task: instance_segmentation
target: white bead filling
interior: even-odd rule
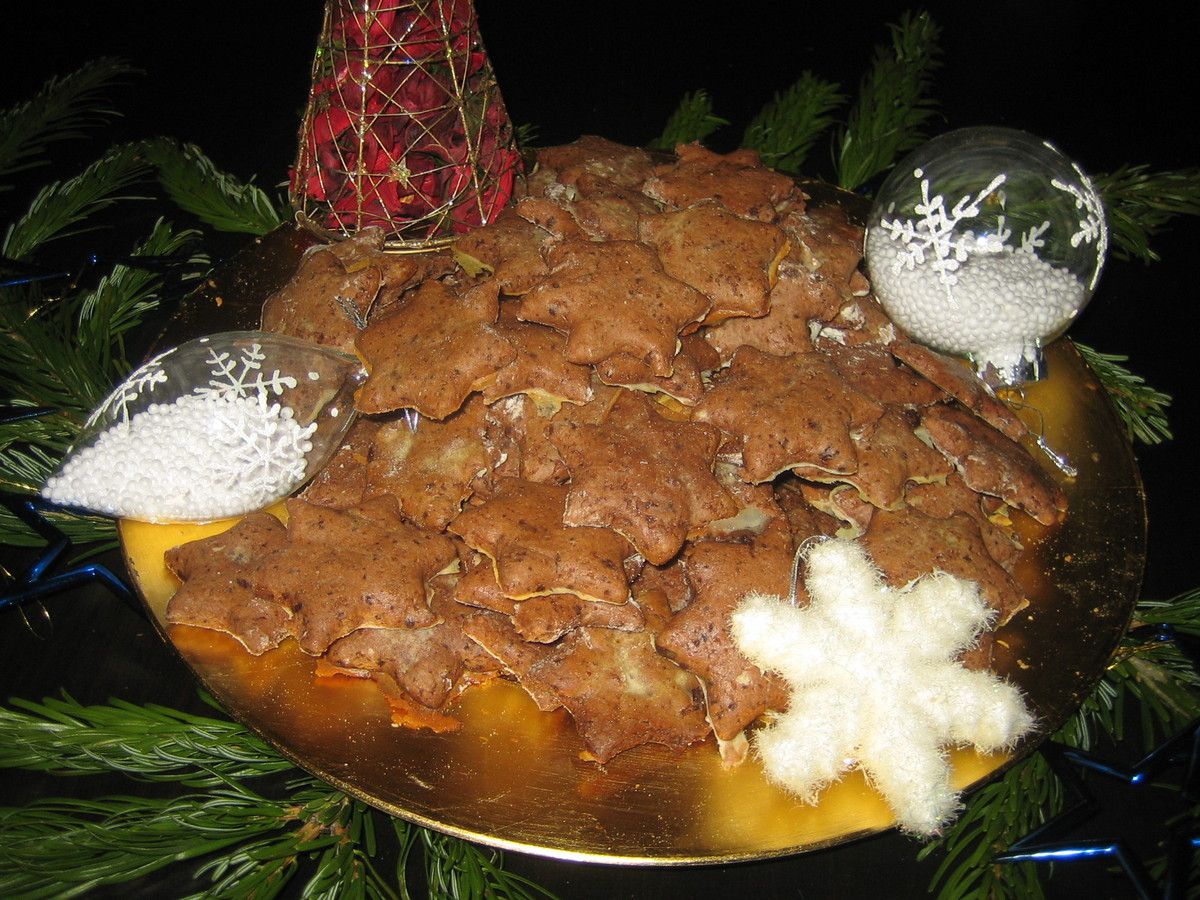
[[[304,427],[295,421],[292,410],[258,396],[241,398],[228,395],[184,395],[171,404],[156,404],[101,433],[95,442],[73,453],[58,474],[48,480],[41,495],[54,503],[86,508],[102,514],[151,521],[199,521],[241,514],[261,507],[291,492],[303,480],[316,422]]]
[[[971,355],[980,363],[989,361],[1004,369],[1037,348],[1044,338],[1058,335],[1073,318],[1087,299],[1087,287],[1070,272],[1053,266],[1026,249],[1004,247],[997,252],[972,254],[955,272],[955,284],[945,285],[929,269],[905,264],[905,248],[882,229],[872,229],[866,242],[873,287],[893,320],[914,338],[946,352]]]

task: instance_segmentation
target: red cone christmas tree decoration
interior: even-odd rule
[[[442,245],[457,235],[492,220],[508,203],[521,164],[510,121],[480,36],[472,0],[425,0],[419,3],[390,0],[328,0],[325,20],[313,67],[313,84],[301,131],[299,153],[290,184],[291,199],[301,221],[327,236],[347,235],[369,226],[383,226],[393,249],[418,249]]]

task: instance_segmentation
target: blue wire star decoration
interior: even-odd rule
[[[996,863],[1068,863],[1099,859],[1117,863],[1139,900],[1176,900],[1186,897],[1193,858],[1200,841],[1200,719],[1195,720],[1130,767],[1104,760],[1093,754],[1050,741],[1040,749],[1073,801],[1059,814],[993,858]],[[1059,840],[1090,818],[1100,807],[1081,774],[1085,769],[1124,782],[1134,789],[1163,785],[1153,782],[1159,775],[1172,770],[1183,770],[1177,791],[1178,813],[1166,819],[1166,870],[1162,885],[1157,885],[1145,865],[1124,839]],[[1143,626],[1130,630],[1129,637],[1154,643],[1173,642],[1200,674],[1200,640],[1167,624]]]
[[[9,573],[11,579],[0,592],[0,610],[13,606],[19,606],[92,582],[103,584],[123,601],[134,603],[134,595],[124,581],[102,564],[92,563],[70,566],[60,571],[53,570],[73,542],[45,517],[45,513],[56,508],[53,504],[34,497],[0,492],[0,502],[45,541],[46,546],[37,558],[20,574]],[[53,412],[44,408],[21,408],[17,413],[7,409],[0,417],[0,424],[23,421]]]
[[[71,545],[71,540],[45,519],[42,513],[55,507],[41,500],[11,495],[1,495],[0,502],[47,541],[46,547],[34,562],[18,575],[14,575],[11,582],[0,596],[0,609],[18,605],[77,587],[85,583],[100,582],[122,600],[133,601],[134,597],[129,587],[107,567],[98,563],[88,563],[69,567],[55,573],[51,569]]]

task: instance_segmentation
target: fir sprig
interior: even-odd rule
[[[124,339],[157,305],[168,283],[158,265],[165,259],[174,259],[172,286],[178,286],[207,272],[209,260],[198,248],[196,231],[176,229],[159,219],[145,239],[130,250],[128,258],[85,287],[66,277],[0,289],[0,401],[9,413],[25,408],[48,408],[52,415],[0,425],[0,489],[21,494],[35,494],[77,435],[87,415],[129,369]],[[0,253],[13,260],[35,260],[51,273],[57,268],[74,275],[83,267],[77,259],[64,264],[53,258],[51,243],[90,227],[94,217],[130,195],[151,171],[144,144],[123,144],[110,149],[75,177],[47,185],[37,192],[27,210],[9,225],[0,244]],[[51,80],[33,101],[0,114],[8,147],[41,148],[111,116],[106,107],[98,105],[97,91],[129,68],[112,60],[95,63],[64,79]],[[111,543],[116,533],[110,520],[62,512],[50,517],[73,541]],[[35,547],[44,541],[6,508],[0,508],[0,542]],[[154,257],[154,270],[135,265],[137,257]]]
[[[371,862],[378,856],[376,819],[382,815],[313,778],[301,775],[287,782],[282,799],[270,797],[246,784],[253,779],[294,769],[270,747],[236,723],[154,706],[139,706],[118,701],[88,707],[67,698],[36,703],[13,700],[13,708],[0,710],[0,767],[78,775],[117,771],[139,779],[173,782],[198,790],[173,798],[110,797],[92,801],[46,799],[18,808],[0,809],[0,896],[73,896],[102,885],[124,884],[178,862],[199,861],[194,877],[208,886],[204,893],[228,897],[273,897],[302,872],[308,873],[302,897],[409,898],[409,864],[420,851],[429,896],[476,900],[531,900],[552,895],[526,879],[504,871],[502,854],[391,819],[398,865],[394,878],[385,877]]]
[[[83,548],[75,559],[96,555],[117,546],[116,522],[110,518],[61,511],[42,514],[47,522],[57,529],[77,548]],[[17,547],[39,547],[45,545],[45,540],[37,533],[31,530],[5,507],[0,505],[0,544]]]
[[[911,14],[906,12],[898,24],[889,26],[891,45],[877,47],[871,69],[861,83],[859,93],[840,137],[836,166],[839,185],[848,190],[856,190],[895,164],[900,155],[916,147],[924,138],[924,128],[936,112],[937,105],[930,95],[933,73],[940,66],[939,28],[926,13]]]
[[[0,192],[11,190],[12,185],[4,181],[8,176],[46,164],[46,153],[52,144],[81,137],[87,132],[112,120],[119,113],[104,102],[103,94],[123,77],[136,71],[121,59],[100,58],[65,76],[50,79],[33,98],[0,112]]]
[[[742,144],[759,152],[765,164],[791,174],[799,173],[816,139],[835,122],[834,113],[847,99],[837,84],[819,78],[806,70],[799,79],[784,91],[779,93],[756,114],[745,130]]]
[[[195,215],[206,224],[220,231],[263,235],[282,224],[285,219],[282,203],[273,202],[267,193],[253,183],[241,181],[222,171],[197,147],[191,144],[180,145],[173,141],[162,138],[146,143],[145,150],[147,157],[154,166],[160,182],[172,200],[182,209]]]
[[[1044,896],[1036,868],[1033,863],[1001,868],[990,862],[994,855],[1037,827],[1062,807],[1062,787],[1044,759],[1037,755],[1011,769],[998,779],[984,786],[972,795],[962,815],[939,841],[928,844],[919,851],[918,860],[941,852],[941,861],[931,881],[930,890],[943,900],[959,900],[1010,897],[1034,900]]]
[[[199,247],[199,232],[190,229],[178,230],[160,218],[154,225],[149,236],[132,249],[128,263],[119,264],[100,279],[96,287],[79,298],[75,340],[81,354],[99,362],[104,375],[97,402],[103,399],[117,378],[126,375],[130,367],[125,348],[125,337],[143,322],[146,315],[157,307],[166,283],[163,273],[138,266],[137,259],[143,257],[172,261],[172,287],[184,288],[204,275],[211,266],[211,259]],[[89,410],[96,404],[88,402]]]
[[[26,213],[10,225],[0,246],[0,253],[12,259],[21,260],[31,256],[33,251],[50,241],[73,234],[80,223],[110,207],[147,173],[148,165],[139,144],[123,144],[111,149],[74,178],[48,185],[39,191]]]
[[[129,369],[124,346],[125,338],[157,304],[164,286],[163,275],[131,265],[116,265],[89,291],[74,291],[43,301],[34,290],[13,289],[0,293],[0,356],[9,364],[0,370],[0,395],[11,408],[42,407],[57,410],[53,415],[0,425],[0,487],[20,494],[36,493],[78,435],[85,418]],[[208,269],[208,258],[197,250],[196,231],[177,231],[160,219],[145,240],[133,248],[130,257],[178,258],[176,277],[185,284]],[[99,540],[109,544],[115,535],[113,523],[100,518],[63,512],[53,517],[73,541]],[[26,546],[40,545],[43,540],[6,509],[0,509],[0,541]]]
[[[1148,263],[1158,261],[1160,257],[1150,246],[1150,240],[1178,215],[1200,215],[1200,167],[1156,172],[1145,165],[1125,165],[1113,172],[1096,176],[1093,180],[1103,199],[1108,218],[1113,255],[1121,259],[1136,258]]]
[[[531,149],[539,145],[539,129],[536,123],[525,122],[518,125],[514,128],[514,139],[518,147],[523,151]]]
[[[396,897],[396,891],[371,889],[384,883],[361,850],[348,853],[351,864],[339,869],[334,885],[322,876],[323,891],[314,890],[312,882],[329,870],[325,860],[352,841],[346,820],[371,814],[345,795],[311,778],[295,782],[287,799],[269,799],[241,785],[171,798],[110,797],[94,800],[44,799],[19,808],[0,808],[0,894],[30,898],[77,896],[100,886],[128,883],[176,863],[210,857],[196,874],[212,881],[213,892],[228,898],[271,897],[284,888],[304,861],[316,861],[318,869],[303,895],[331,897],[346,893],[369,897]]]
[[[1075,343],[1076,347],[1085,361],[1093,371],[1112,399],[1116,410],[1132,437],[1148,444],[1157,444],[1172,437],[1166,413],[1172,397],[1147,385],[1144,379],[1121,365],[1129,360],[1127,355],[1102,353],[1086,345]]]
[[[714,114],[711,100],[705,91],[698,90],[684,95],[676,109],[669,117],[661,134],[647,144],[651,149],[671,150],[680,144],[701,141],[722,126],[729,125],[728,121]]]
[[[174,782],[195,788],[221,787],[236,779],[267,775],[292,769],[291,764],[255,735],[229,720],[194,715],[156,705],[140,706],[116,699],[102,705],[83,706],[69,697],[47,699],[41,704],[18,699],[12,700],[13,709],[0,708],[0,768],[18,768],[61,775],[85,775],[117,771],[139,779]]]
[[[394,821],[402,848],[399,869],[406,870],[414,850],[419,846],[423,853],[425,879],[429,897],[462,900],[532,900],[554,897],[546,889],[523,877],[507,871],[503,866],[503,854],[497,850],[487,850],[457,838],[423,829],[406,828],[402,822]]]
[[[993,856],[1062,810],[1062,786],[1041,754],[1035,754],[972,795],[964,813],[942,838],[922,849],[920,858],[940,852],[943,858],[930,887],[944,900],[964,900],[968,898],[1026,898],[1043,896],[1035,867],[1027,864],[999,867],[991,862]],[[1096,689],[1052,739],[1080,749],[1091,748],[1099,731],[1115,741],[1123,740],[1127,705],[1137,703],[1140,744],[1147,750],[1200,715],[1200,678],[1175,645],[1159,643],[1141,644],[1126,635]],[[1195,636],[1200,636],[1200,588],[1165,601],[1140,600],[1133,617],[1138,624],[1168,624]]]

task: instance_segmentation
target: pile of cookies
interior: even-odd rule
[[[596,762],[647,742],[680,749],[713,735],[728,765],[745,759],[747,729],[787,702],[783,684],[742,658],[729,633],[729,613],[747,591],[787,594],[795,549],[814,535],[858,536],[889,581],[898,586],[937,568],[977,582],[1003,622],[1027,601],[1011,574],[1022,552],[1011,525],[1019,514],[1051,527],[1064,515],[1064,494],[1021,445],[1026,426],[961,364],[908,341],[888,320],[859,270],[862,233],[836,202],[817,203],[747,150],[721,156],[693,144],[665,162],[641,150],[586,136],[572,145],[543,150],[517,204],[443,254],[389,257],[374,234],[309,253],[292,282],[266,303],[263,326],[359,354],[370,373],[355,401],[362,415],[329,466],[288,507],[287,525],[264,513],[251,515],[227,533],[171,550],[167,562],[183,583],[167,610],[170,622],[223,630],[257,655],[293,638],[327,670],[374,678],[388,695],[399,723],[438,730],[455,728],[453,697],[489,677],[514,678],[543,710],[566,708]],[[970,665],[989,664],[988,642],[971,652]]]

